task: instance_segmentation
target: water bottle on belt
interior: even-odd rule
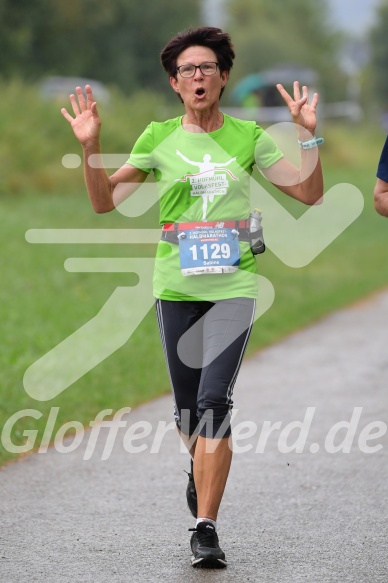
[[[252,251],[254,255],[263,253],[265,250],[265,245],[263,237],[262,216],[260,209],[255,208],[253,212],[249,216],[249,222],[250,242]]]

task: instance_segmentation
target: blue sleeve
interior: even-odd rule
[[[382,151],[381,154],[380,159],[377,170],[377,177],[382,180],[386,182],[388,182],[388,137],[387,137]]]

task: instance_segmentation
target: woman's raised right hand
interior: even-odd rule
[[[70,123],[76,137],[82,146],[86,146],[98,143],[100,134],[101,121],[98,114],[97,105],[94,99],[91,86],[86,84],[85,88],[86,94],[86,101],[81,87],[76,87],[76,92],[77,96],[70,94],[70,100],[75,117],[72,117],[65,108],[61,109],[62,116]]]

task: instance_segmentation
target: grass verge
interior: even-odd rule
[[[68,256],[89,257],[151,256],[153,248],[147,247],[130,251],[126,245],[107,246],[103,245],[29,245],[24,238],[28,228],[128,228],[129,220],[118,213],[100,216],[93,214],[82,187],[82,173],[79,171],[79,191],[70,193],[58,186],[57,191],[49,194],[24,193],[17,196],[3,196],[0,240],[4,253],[0,299],[2,330],[0,409],[0,428],[17,412],[26,409],[34,409],[40,413],[39,420],[25,415],[14,423],[11,436],[14,445],[24,445],[28,439],[27,430],[36,431],[35,447],[39,447],[51,407],[59,407],[53,434],[66,422],[78,421],[87,426],[102,409],[117,410],[125,406],[133,407],[170,390],[154,315],[152,309],[126,344],[54,399],[46,402],[32,400],[23,389],[23,375],[28,366],[93,317],[100,309],[117,287],[131,285],[130,275],[117,273],[67,273],[62,265]],[[375,169],[383,138],[379,129],[336,126],[326,127],[326,147],[322,150],[326,189],[340,182],[349,182],[357,186],[364,195],[365,207],[360,217],[309,265],[300,269],[293,269],[286,266],[269,251],[259,258],[260,272],[273,283],[276,295],[272,308],[255,324],[248,350],[248,356],[294,331],[388,284],[386,249],[388,222],[374,212],[372,197]],[[131,219],[131,226],[153,227],[156,223],[155,208],[147,217],[147,225]],[[280,197],[283,205],[296,214],[302,212],[299,205]],[[1,444],[0,463],[16,456]]]

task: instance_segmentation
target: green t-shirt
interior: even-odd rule
[[[254,122],[239,120],[224,114],[224,125],[217,130],[209,133],[192,133],[183,129],[181,116],[162,123],[152,122],[138,139],[129,158],[128,163],[149,173],[153,171],[158,188],[160,205],[160,224],[186,222],[239,220],[248,218],[250,211],[250,178],[255,163],[261,168],[267,168],[280,159],[283,155],[270,136]],[[159,241],[154,271],[153,290],[155,298],[170,300],[203,300],[208,301],[241,297],[255,298],[257,294],[257,265],[248,242],[240,241],[240,268],[232,273],[210,274],[183,276],[180,269],[179,246],[165,241]]]

